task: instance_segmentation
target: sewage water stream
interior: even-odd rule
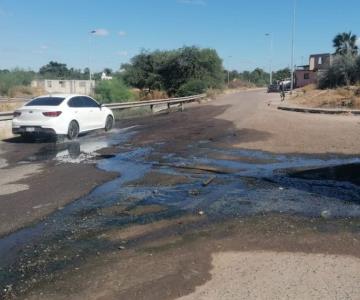
[[[360,217],[360,188],[359,183],[360,159],[356,157],[281,155],[263,152],[237,149],[223,149],[212,147],[210,143],[200,142],[189,146],[189,156],[180,156],[175,153],[161,153],[160,148],[164,145],[160,144],[145,148],[123,147],[119,154],[98,161],[97,165],[100,169],[117,172],[121,175],[116,179],[98,187],[88,195],[77,200],[33,226],[18,231],[0,239],[0,287],[13,286],[34,277],[39,270],[44,274],[58,270],[70,263],[76,263],[78,257],[85,253],[89,254],[118,246],[95,238],[103,232],[135,224],[145,224],[161,219],[202,211],[211,219],[247,216],[273,212],[314,217],[339,218]],[[54,159],[61,163],[78,162],[97,156],[93,154],[104,145],[124,144],[131,133],[119,132],[113,135],[112,139],[95,143],[85,140],[85,146],[76,144],[49,147],[41,150],[38,154],[30,157],[29,161]],[[155,185],[130,183],[152,175],[154,171],[161,174],[186,177],[188,181],[170,185],[165,182],[159,182]],[[126,211],[145,205],[160,205],[164,210],[137,215],[125,213],[104,213],[107,208],[127,206]],[[227,170],[216,174],[202,170],[195,170],[197,166],[206,166],[211,170]],[[66,256],[53,261],[66,248]],[[209,184],[203,185],[211,176],[213,180]],[[185,169],[184,166],[195,166],[193,169]],[[154,157],[162,158],[155,161]]]

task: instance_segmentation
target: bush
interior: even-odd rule
[[[125,102],[131,99],[133,99],[133,95],[129,89],[123,82],[123,81],[116,78],[113,78],[115,79],[101,81],[96,85],[95,89],[95,93],[97,100],[102,103],[121,102]]]
[[[336,55],[333,60],[331,67],[322,74],[319,79],[318,86],[320,89],[333,88],[349,85],[356,83],[360,78],[360,63],[359,58],[355,58],[357,57],[353,55],[350,54],[346,55]]]
[[[206,83],[204,81],[200,80],[193,79],[182,85],[181,85],[176,94],[177,96],[182,97],[190,96],[204,93],[206,91],[207,87]]]
[[[169,96],[176,95],[181,86],[188,83],[192,79],[200,80],[206,84],[206,87],[213,88],[221,88],[224,82],[223,77],[223,72],[222,61],[215,50],[206,48],[205,49],[194,47],[184,47],[176,50],[164,51],[144,52],[132,58],[131,63],[121,66],[124,70],[123,76],[126,83],[143,91],[148,92],[155,90],[165,90]]]
[[[25,71],[18,69],[16,69],[11,71],[5,70],[0,70],[0,95],[5,95],[9,96],[9,90],[17,86],[29,86],[31,82],[34,77],[34,72],[29,71]]]

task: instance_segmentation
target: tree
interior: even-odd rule
[[[69,75],[69,71],[66,65],[67,64],[59,63],[54,61],[50,61],[47,65],[42,66],[39,71],[40,75],[49,79],[64,79]]]
[[[133,96],[129,89],[124,83],[124,82],[116,78],[114,78],[110,80],[105,80],[101,81],[96,85],[95,92],[97,98],[101,103],[118,102],[123,102],[128,100],[132,98]]]
[[[349,32],[347,33],[345,32],[341,33],[338,33],[333,40],[333,45],[335,49],[335,54],[344,55],[349,54],[353,55],[357,55],[358,51],[358,46],[356,45],[357,41],[357,37],[356,35]]]
[[[335,88],[341,86],[353,84],[360,79],[359,75],[360,65],[360,59],[351,54],[346,54],[344,55],[337,55],[333,58],[333,62],[329,69],[326,70],[324,74],[320,77],[318,85],[320,86],[318,87],[324,89],[327,88]]]
[[[158,69],[161,64],[161,57],[160,53],[156,52],[151,53],[146,51],[144,51],[136,56],[132,58],[130,64],[123,64],[121,67],[124,71],[123,77],[126,83],[141,90],[146,90],[149,92],[156,89],[160,90],[162,87],[161,77],[158,73]]]
[[[112,70],[111,68],[105,68],[103,72],[104,72],[106,76],[111,76],[113,71]]]
[[[274,72],[273,76],[273,80],[278,81],[279,81],[290,78],[291,76],[291,70],[288,68],[283,68],[285,69],[281,69],[275,72]]]
[[[202,49],[195,47],[184,47],[176,50],[166,51],[158,51],[150,52],[144,51],[132,59],[130,64],[122,65],[122,69],[124,70],[123,77],[126,83],[132,86],[148,92],[155,90],[160,90],[164,89],[169,95],[175,95],[181,86],[191,80],[202,80],[205,84],[207,88],[219,88],[224,84],[222,62],[214,49]]]

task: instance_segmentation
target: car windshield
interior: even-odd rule
[[[61,97],[43,97],[39,98],[36,98],[25,105],[27,106],[57,106],[61,104],[65,98]]]

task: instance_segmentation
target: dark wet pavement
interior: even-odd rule
[[[97,188],[92,193],[70,204],[33,226],[18,231],[0,240],[0,286],[24,289],[34,280],[38,281],[45,277],[49,279],[52,273],[69,265],[81,264],[83,257],[94,255],[98,252],[115,249],[120,245],[99,238],[103,232],[133,224],[144,224],[185,214],[203,212],[211,220],[271,213],[281,213],[309,217],[340,218],[352,218],[360,216],[360,188],[359,183],[360,159],[356,157],[281,155],[257,151],[215,148],[210,142],[200,142],[189,146],[189,155],[180,156],[175,153],[164,153],[159,150],[164,145],[160,143],[147,148],[134,148],[129,144],[125,144],[129,135],[118,132],[113,134],[111,139],[99,140],[95,137],[90,137],[86,142],[46,146],[27,160],[34,161],[53,159],[59,162],[79,162],[79,157],[95,157],[91,154],[101,147],[120,144],[119,154],[106,156],[98,162],[98,167],[105,170],[119,172],[122,176]],[[169,185],[165,182],[159,182],[156,186],[127,184],[145,177],[153,170],[175,176],[187,176],[188,182]],[[136,206],[159,204],[164,210],[144,214],[134,215],[127,213]],[[125,213],[104,213],[105,209],[117,206],[126,206]],[[208,184],[203,184],[211,178]]]

